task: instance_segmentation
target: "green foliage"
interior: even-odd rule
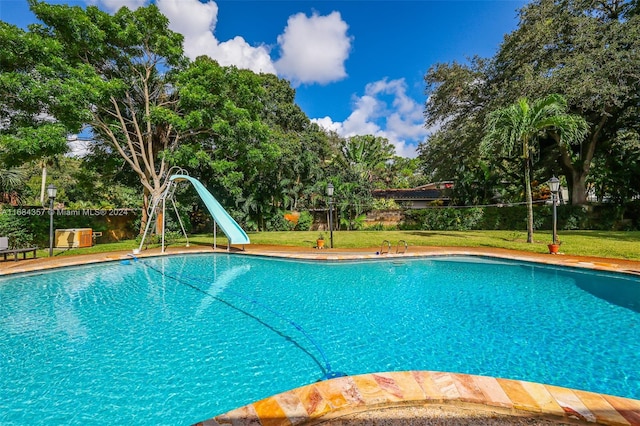
[[[9,238],[9,248],[23,248],[35,246],[35,240],[34,235],[31,229],[32,228],[30,218],[27,216],[21,216],[15,215],[13,209],[0,209],[0,236]]]
[[[371,181],[384,173],[385,169],[385,163],[392,158],[395,152],[395,147],[385,138],[370,135],[354,136],[342,140],[340,146],[340,156],[338,156],[338,162],[344,166],[352,170],[362,178]]]
[[[300,212],[300,217],[299,215],[298,221],[295,227],[296,232],[297,231],[307,231],[311,230],[311,227],[313,223],[313,217],[310,212],[305,210],[305,211]]]
[[[406,212],[406,220],[410,224],[403,224],[403,228],[411,227],[411,223],[417,225],[417,229],[430,230],[465,230],[476,229],[483,217],[483,208],[478,208],[456,209],[452,208],[440,208],[436,209],[426,209],[410,210]]]
[[[294,224],[284,218],[284,212],[281,212],[281,214],[272,216],[271,219],[266,222],[266,229],[269,231],[290,231],[294,229]]]
[[[32,11],[40,23],[30,26],[29,32],[5,26],[0,27],[15,41],[7,46],[7,62],[0,61],[0,94],[12,96],[0,96],[1,119],[8,124],[2,128],[4,135],[0,135],[0,157],[8,153],[17,161],[49,159],[67,150],[66,135],[88,127],[92,133],[92,150],[105,161],[116,157],[134,172],[140,186],[137,193],[158,194],[162,191],[167,165],[161,152],[175,148],[185,130],[175,98],[174,75],[187,64],[182,52],[182,36],[168,29],[168,19],[153,5],[132,10],[123,7],[112,16],[92,5],[86,8],[28,0]],[[110,192],[100,190],[88,197],[71,188],[66,194],[75,202],[107,207],[130,202],[112,194],[114,187],[109,185]],[[31,53],[29,59],[20,59],[24,52]],[[11,144],[11,151],[2,147]],[[97,199],[100,195],[108,199]]]
[[[68,65],[61,57],[64,53],[63,45],[38,31],[26,32],[19,28],[0,21],[0,37],[3,41],[3,46],[0,50],[0,122],[0,165],[17,166],[25,162],[53,156],[64,153],[67,149],[66,134],[80,128],[83,114],[75,105],[77,97],[82,90],[76,77],[80,70],[67,70]]]
[[[372,210],[400,210],[400,206],[392,199],[375,198],[373,201],[372,206]]]
[[[603,149],[605,155],[594,160],[592,176],[590,180],[593,186],[596,195],[600,201],[606,199],[617,204],[622,204],[627,200],[637,199],[640,195],[640,185],[636,184],[640,181],[640,120],[630,121],[630,127],[624,131],[620,131],[610,145]]]
[[[501,207],[483,207],[483,219],[476,229],[499,230],[527,230],[527,208],[523,205],[517,205],[519,206]],[[545,216],[537,211],[536,217],[543,217]]]
[[[4,132],[0,133],[0,164],[3,163],[9,167],[19,166],[26,162],[40,159],[44,157],[49,157],[66,153],[68,149],[66,138],[66,130],[62,125],[56,124],[43,124],[36,127],[23,127],[16,129],[10,135]]]
[[[14,200],[21,201],[26,179],[26,174],[24,170],[16,168],[10,169],[4,169],[0,168],[0,202]]]
[[[381,223],[377,223],[372,225],[364,227],[364,230],[369,231],[380,231],[384,230],[384,225]]]
[[[506,230],[521,231],[526,229],[527,208],[523,205],[503,207],[494,206],[457,209],[451,208],[446,208],[411,210],[405,211],[405,221],[400,225],[401,229],[443,230]],[[588,209],[583,206],[561,205],[557,207],[558,230],[640,230],[640,203],[635,202],[622,206],[607,204],[598,205]],[[552,226],[552,205],[536,205],[535,210],[534,230],[550,230]]]
[[[344,217],[340,218],[340,222],[341,228],[348,230],[359,230],[363,229],[366,219],[366,214],[362,214],[352,218]]]
[[[624,146],[612,144],[622,132],[638,132],[638,107],[640,96],[640,79],[636,76],[640,65],[640,15],[633,13],[632,1],[607,0],[600,2],[587,2],[579,0],[534,0],[521,9],[519,27],[506,37],[497,54],[489,59],[474,58],[466,64],[437,64],[430,69],[425,77],[428,99],[425,111],[428,127],[440,123],[440,128],[419,149],[425,174],[436,180],[454,180],[463,183],[463,190],[457,189],[461,204],[472,204],[501,190],[501,183],[514,181],[512,164],[505,164],[500,157],[488,157],[491,174],[498,177],[487,180],[478,163],[478,141],[484,137],[483,127],[489,113],[512,104],[522,97],[540,98],[560,92],[567,99],[568,113],[581,115],[589,124],[588,135],[580,144],[565,144],[555,135],[539,139],[539,167],[532,171],[532,180],[546,180],[553,174],[563,176],[569,186],[571,203],[585,204],[587,179],[591,175],[632,168],[634,155],[608,161],[611,151],[625,151]],[[605,179],[590,179],[602,184],[603,192],[609,192],[604,182],[614,177],[626,187],[634,187],[632,176],[614,172]],[[592,167],[594,159],[600,167]],[[486,183],[492,187],[487,192]]]

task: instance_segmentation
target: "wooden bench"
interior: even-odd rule
[[[7,255],[12,254],[14,255],[14,261],[18,261],[18,254],[22,253],[23,255],[23,259],[27,259],[26,258],[27,253],[32,252],[33,252],[33,256],[34,260],[37,256],[36,253],[37,247],[29,247],[31,248],[9,249],[1,250],[0,252],[4,257],[5,262],[7,259]]]

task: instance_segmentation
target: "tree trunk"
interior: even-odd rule
[[[47,168],[46,164],[43,164],[42,169],[41,193],[40,200],[42,205],[44,205],[44,201],[46,185],[47,172]]]
[[[571,162],[562,162],[562,169],[567,181],[570,201],[572,205],[583,205],[587,203],[587,194],[586,181],[588,174],[588,167],[586,172],[584,169],[584,164],[575,164]]]
[[[149,221],[153,220],[153,211],[151,211],[154,202],[158,202],[155,212],[157,220],[156,221],[156,234],[162,234],[162,203],[160,199],[161,195],[164,191],[165,186],[159,184],[159,180],[153,183],[161,186],[155,186],[152,194],[145,185],[143,196],[143,205],[141,223],[139,234],[142,235]]]
[[[526,192],[527,214],[527,243],[533,243],[533,216],[532,197],[532,193],[530,175],[530,170],[529,159],[525,157],[525,186]]]
[[[139,231],[139,235],[143,235],[146,227],[147,222],[150,220],[148,212],[149,212],[149,197],[150,193],[146,187],[144,187],[143,194],[143,204],[142,209],[141,222]]]
[[[560,138],[556,135],[554,137],[560,149],[560,163],[566,177],[570,191],[570,199],[572,205],[583,205],[587,203],[587,194],[586,181],[595,152],[596,147],[602,130],[607,120],[607,116],[602,116],[600,120],[589,137],[585,148],[581,155],[577,160],[573,160],[568,148],[560,143]]]
[[[587,173],[577,169],[573,169],[571,172],[571,183],[570,187],[571,191],[570,197],[572,205],[585,205],[587,202],[587,192],[586,183]]]

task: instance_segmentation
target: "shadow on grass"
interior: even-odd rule
[[[413,231],[408,233],[409,235],[421,237],[436,237],[441,236],[439,237],[458,238],[466,238],[465,234],[458,234],[454,233],[460,231],[454,231],[450,232],[444,231]]]
[[[563,233],[568,236],[579,236],[584,238],[603,239],[609,240],[620,241],[636,242],[640,243],[640,232],[636,231],[566,231]],[[562,230],[558,232],[562,235]]]

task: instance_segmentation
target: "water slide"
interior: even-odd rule
[[[186,175],[177,174],[170,177],[170,181],[178,181],[187,180],[193,185],[196,190],[215,221],[229,240],[229,244],[250,244],[249,238],[245,232],[240,226],[220,204],[201,182],[194,178]]]

